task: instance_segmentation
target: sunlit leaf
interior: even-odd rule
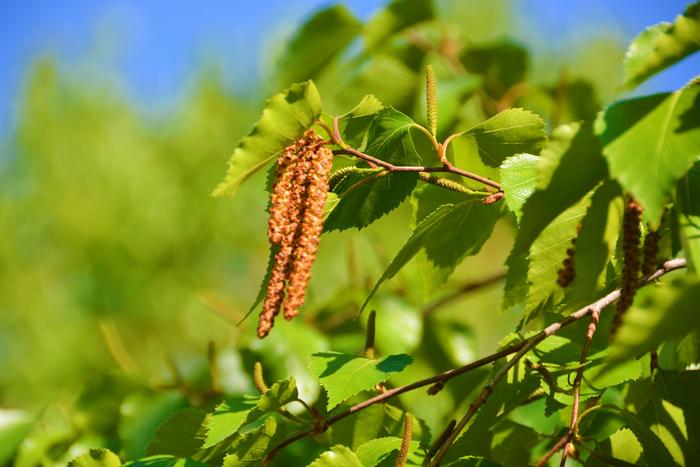
[[[666,202],[674,185],[690,168],[700,154],[700,81],[671,94],[660,94],[617,102],[606,109],[596,122],[596,130],[604,144],[603,152],[608,162],[611,175],[640,202],[645,211],[645,215],[654,225],[658,224]]]
[[[328,395],[328,411],[350,397],[360,392],[371,389],[390,378],[392,373],[400,372],[412,362],[412,358],[405,354],[387,356],[377,360],[335,352],[313,353],[310,366],[313,373],[318,377],[321,384],[326,390]]]
[[[673,23],[663,22],[650,27],[637,36],[630,44],[626,54],[624,63],[625,85],[629,87],[634,87],[653,75],[700,49],[700,3],[696,2],[687,7],[683,14],[676,17]]]
[[[234,195],[241,184],[253,174],[275,159],[279,152],[303,134],[321,114],[321,103],[320,96],[313,82],[306,82],[294,84],[284,91],[270,98],[267,102],[260,118],[250,133],[241,140],[230,159],[225,179],[214,190],[214,196]]]

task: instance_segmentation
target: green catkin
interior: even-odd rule
[[[257,360],[254,365],[253,378],[254,383],[256,387],[261,394],[264,394],[269,390],[264,380],[262,364]]]
[[[436,82],[434,72],[432,65],[427,65],[426,70],[426,93],[427,115],[427,119],[432,135],[437,136],[438,118],[437,120],[438,108],[436,90]]]
[[[412,436],[412,422],[413,424],[412,416],[408,412],[404,414],[403,425],[403,430],[401,447],[395,464],[396,467],[403,467],[406,465],[408,458]]]
[[[376,321],[376,310],[372,310],[369,316],[367,323],[366,337],[364,349],[364,354],[366,358],[375,359],[375,343]]]

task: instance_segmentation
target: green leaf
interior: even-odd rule
[[[273,445],[273,441],[278,433],[278,422],[276,416],[270,416],[265,418],[261,426],[257,426],[252,430],[247,432],[235,441],[228,454],[224,459],[223,467],[232,467],[255,466],[262,465],[262,461],[265,457],[269,450]]]
[[[167,455],[158,455],[144,458],[129,462],[123,465],[126,467],[209,467],[205,464],[191,459],[185,459]]]
[[[697,313],[697,305],[700,301],[700,281],[679,281],[670,286],[665,286],[654,288],[646,288],[639,291],[632,307],[625,314],[623,323],[618,332],[612,347],[609,364],[612,366],[655,349],[663,342],[676,337],[681,337],[695,330],[700,329],[700,320]]]
[[[365,467],[356,454],[347,447],[342,445],[337,445],[321,454],[309,467]]]
[[[527,300],[528,284],[527,279],[528,257],[532,245],[544,229],[570,207],[575,205],[595,187],[606,175],[605,161],[601,155],[599,143],[588,126],[577,124],[566,124],[556,129],[553,133],[548,145],[542,152],[539,168],[540,172],[538,188],[525,202],[514,245],[507,261],[509,268],[506,282],[503,308],[508,309]]]
[[[86,453],[79,456],[68,463],[68,467],[120,467],[122,464],[118,456],[109,450],[102,448],[97,448],[95,449],[91,449]]]
[[[656,466],[666,466],[675,465],[673,458],[662,442],[648,426],[635,415],[628,411],[614,407],[623,418],[642,446],[645,459],[649,465]]]
[[[324,227],[326,231],[341,230],[353,227],[363,228],[394,209],[412,192],[418,181],[418,173],[389,173],[384,172],[368,175],[343,194],[339,202],[327,218]],[[396,165],[410,166],[420,164],[420,158],[415,147],[411,129],[415,124],[408,116],[392,108],[384,108],[378,112],[369,129],[366,153],[373,156]]]
[[[615,459],[630,463],[636,465],[643,453],[643,448],[632,431],[627,428],[622,428],[613,434],[609,439],[610,440],[611,456]]]
[[[200,428],[206,416],[205,412],[199,409],[192,407],[188,407],[174,412],[158,429],[147,450],[148,455],[168,454],[178,457],[192,457],[202,445],[202,440],[197,437]]]
[[[202,448],[208,448],[217,444],[237,432],[245,420],[250,410],[258,404],[260,398],[251,396],[242,395],[231,398],[223,402],[216,407],[214,413],[207,415],[204,425],[206,430],[205,442]]]
[[[687,7],[683,14],[676,17],[674,23],[663,22],[648,28],[632,41],[625,56],[624,65],[624,84],[628,87],[635,87],[651,76],[675,63],[700,49],[700,3],[696,2]]]
[[[397,437],[384,437],[371,440],[363,444],[356,449],[356,454],[358,458],[364,466],[377,466],[387,458],[391,454],[395,451],[399,451],[402,443],[402,439]],[[419,447],[418,441],[412,441],[409,449],[409,453],[416,451]]]
[[[535,190],[537,186],[539,178],[539,157],[531,154],[519,154],[508,158],[500,165],[501,184],[505,193],[505,200],[510,210],[514,212],[519,222],[522,215],[521,209],[526,200]]]
[[[409,239],[389,265],[375,285],[365,302],[364,307],[382,283],[395,275],[420,251],[424,251],[430,267],[435,277],[430,279],[441,285],[464,257],[478,253],[483,245],[489,237],[496,222],[502,215],[502,210],[497,206],[486,206],[476,200],[468,200],[456,205],[448,204],[439,207],[420,222]]]
[[[511,87],[525,80],[529,61],[528,52],[522,45],[506,40],[502,40],[491,44],[466,47],[459,57],[469,73],[482,74],[485,88],[490,95],[499,98]]]
[[[13,456],[15,451],[23,440],[30,432],[34,424],[32,419],[25,413],[18,410],[0,409],[0,465],[9,465],[9,461]]]
[[[409,355],[403,354],[387,356],[377,360],[335,352],[313,353],[310,367],[312,372],[318,377],[321,384],[326,390],[328,397],[327,409],[330,410],[350,397],[363,391],[368,390],[389,379],[392,373],[400,372],[413,361]]]
[[[373,17],[369,21],[365,26],[364,37],[367,49],[372,49],[381,45],[393,34],[415,24],[433,19],[433,9],[431,0],[393,0],[390,4]]]
[[[540,116],[523,109],[515,108],[505,110],[460,134],[476,148],[484,164],[493,167],[499,167],[505,159],[516,154],[524,153],[539,154],[547,139],[547,135],[544,126],[544,122]]]
[[[355,149],[361,150],[366,146],[365,141],[370,126],[379,111],[381,111],[384,107],[380,100],[372,95],[367,95],[349,112],[339,118],[339,129],[344,142]]]
[[[283,85],[308,79],[313,78],[351,42],[361,32],[361,24],[344,5],[336,4],[318,11],[304,23],[288,43],[277,65],[279,80]]]
[[[608,161],[611,175],[642,204],[647,218],[654,224],[658,224],[666,202],[674,185],[685,174],[700,155],[700,108],[698,96],[700,92],[700,81],[671,94],[660,94],[617,102],[606,109],[596,122],[596,130],[605,145],[603,151]]]
[[[267,102],[260,118],[250,133],[242,138],[230,159],[225,179],[213,191],[214,196],[232,196],[241,184],[252,175],[274,159],[281,151],[304,133],[321,116],[321,99],[313,81],[294,84],[284,91],[270,98]]]
[[[676,197],[680,226],[680,234],[683,247],[689,270],[696,274],[700,274],[700,161],[696,161],[684,178],[682,178],[677,188]]]
[[[602,287],[605,277],[605,267],[614,254],[619,235],[624,207],[621,189],[616,182],[607,181],[596,190],[591,200],[591,205],[581,223],[581,228],[577,237],[575,259],[574,263],[575,277],[571,286],[571,300],[576,303],[590,302],[591,297],[595,296],[597,290]]]

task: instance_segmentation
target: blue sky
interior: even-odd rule
[[[165,103],[176,98],[201,63],[215,63],[221,67],[230,86],[240,90],[259,79],[263,66],[260,57],[289,33],[300,20],[320,6],[332,3],[327,0],[271,0],[263,1],[209,0],[198,2],[173,0],[1,0],[0,8],[3,27],[0,31],[0,113],[0,135],[6,134],[10,127],[11,117],[27,67],[38,54],[53,54],[72,66],[100,58],[122,76],[127,95],[146,105]],[[517,12],[513,35],[534,34],[538,46],[558,51],[587,32],[606,27],[628,41],[645,27],[663,20],[671,21],[685,6],[686,0],[512,0]],[[697,58],[664,73],[645,86],[645,91],[667,90],[680,86],[700,68]],[[383,4],[384,0],[345,0],[345,4],[361,18],[367,18]]]

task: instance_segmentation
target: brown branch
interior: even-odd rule
[[[367,161],[371,166],[381,167],[390,172],[436,172],[453,173],[479,182],[492,187],[500,191],[502,187],[497,182],[454,166],[444,156],[443,145],[437,144],[436,149],[440,152],[438,154],[443,162],[443,166],[398,166],[357,150],[347,145],[343,140],[340,134],[338,117],[334,117],[332,131],[325,123],[320,122],[321,126],[328,132],[330,137],[334,144],[341,148],[343,152]]]
[[[438,451],[434,459],[430,462],[429,466],[438,466],[447,451],[478,410],[488,399],[493,392],[494,388],[507,374],[510,369],[528,352],[543,340],[556,333],[564,327],[588,315],[596,312],[600,313],[604,308],[620,298],[620,289],[616,289],[595,302],[576,311],[561,321],[552,324],[528,339],[512,359],[501,368],[487,384],[451,433]],[[665,262],[660,269],[640,280],[640,286],[646,285],[667,273],[686,266],[686,261],[683,257]]]
[[[560,450],[563,450],[562,458],[560,466],[565,466],[567,457],[569,453],[569,447],[573,444],[572,441],[578,421],[580,400],[580,387],[583,375],[584,368],[590,348],[593,336],[596,332],[600,317],[600,309],[594,308],[591,313],[591,319],[580,356],[579,363],[573,385],[574,390],[571,421],[569,429],[565,435],[539,460],[536,467],[543,467],[549,460],[553,456]]]
[[[397,395],[437,383],[443,383],[457,376],[499,360],[511,354],[517,353],[489,382],[467,413],[441,446],[435,460],[429,465],[438,465],[445,453],[468,422],[478,409],[489,397],[494,387],[525,354],[546,338],[554,334],[563,328],[592,313],[594,309],[601,310],[618,299],[620,295],[619,289],[608,294],[594,303],[577,311],[560,321],[552,324],[530,338],[509,346],[499,351],[461,367],[449,370],[438,375],[403,386],[389,390],[365,401],[359,403],[325,420],[320,419],[309,429],[301,431],[282,441],[267,454],[264,463],[269,463],[276,453],[285,447],[305,437],[322,433],[335,423],[357,412],[377,403],[383,402]],[[686,267],[686,261],[683,257],[665,262],[662,267],[642,280],[642,286],[650,283],[669,272]]]
[[[459,298],[463,295],[499,282],[505,278],[506,274],[504,271],[473,282],[469,282],[461,286],[456,290],[449,294],[431,303],[425,307],[422,313],[425,319],[438,309]]]

